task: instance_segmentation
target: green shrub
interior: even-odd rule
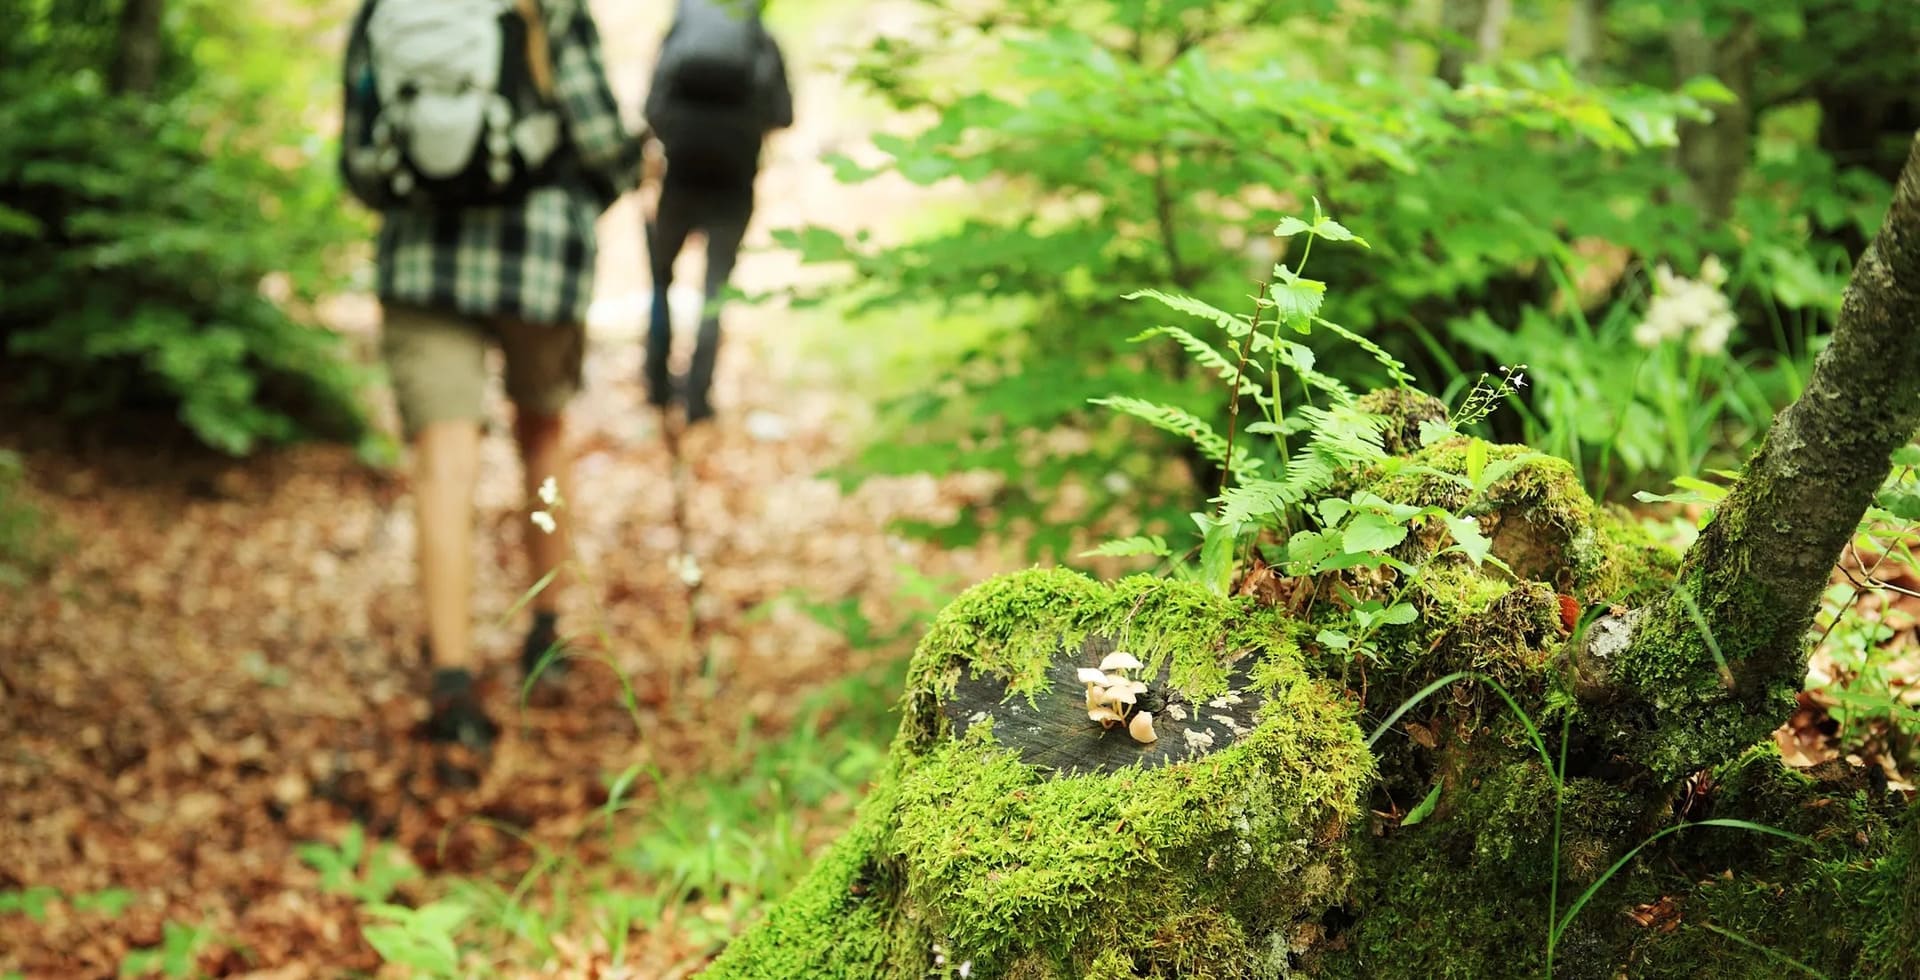
[[[0,282],[0,346],[10,360],[8,390],[24,405],[84,417],[150,410],[168,411],[205,444],[233,454],[299,438],[357,439],[366,429],[357,394],[367,375],[344,358],[339,336],[296,319],[291,310],[335,284],[339,245],[362,234],[353,216],[340,207],[329,155],[303,118],[271,118],[277,102],[262,94],[274,82],[242,72],[221,42],[239,28],[190,3],[169,20],[173,71],[152,94],[108,92],[89,42],[107,27],[63,20],[60,12],[26,10],[60,44],[0,67]],[[271,297],[265,287],[271,278],[286,287]]]

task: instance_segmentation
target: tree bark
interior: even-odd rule
[[[1892,468],[1891,456],[1920,429],[1920,138],[1915,138],[1885,221],[1853,272],[1830,345],[1820,354],[1804,394],[1780,416],[1730,494],[1688,554],[1671,594],[1634,615],[1627,647],[1611,652],[1589,645],[1581,657],[1586,689],[1629,702],[1641,754],[1661,775],[1674,776],[1716,764],[1749,746],[1780,722],[1807,669],[1808,632],[1834,563]]]
[[[1754,84],[1760,48],[1758,30],[1752,14],[1738,13],[1723,36],[1708,36],[1703,22],[1697,18],[1684,20],[1674,29],[1671,40],[1677,74],[1683,80],[1705,75],[1718,79],[1734,93],[1735,102],[1713,106],[1714,118],[1706,123],[1687,122],[1680,129],[1679,161],[1690,182],[1694,202],[1708,220],[1719,224],[1731,217],[1742,179],[1749,165],[1752,150]]]
[[[1597,57],[1602,37],[1602,20],[1605,9],[1605,0],[1573,0],[1570,12],[1565,54],[1570,68],[1577,77],[1587,78]]]
[[[128,95],[149,95],[157,88],[164,51],[162,24],[165,0],[126,0],[121,13],[114,60],[110,73],[110,87],[116,93]]]
[[[1473,63],[1496,59],[1503,47],[1505,31],[1512,12],[1512,0],[1444,0],[1441,12],[1442,49],[1436,75],[1451,86],[1458,87],[1463,81],[1466,67]]]

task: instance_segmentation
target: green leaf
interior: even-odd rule
[[[1878,504],[1894,517],[1903,521],[1920,521],[1920,494],[1905,492],[1882,492],[1877,499]]]
[[[1454,436],[1457,432],[1450,422],[1442,420],[1426,419],[1421,421],[1419,425],[1419,438],[1422,447],[1430,447]]]
[[[1383,552],[1397,546],[1407,537],[1408,529],[1404,525],[1395,523],[1385,516],[1375,513],[1363,513],[1356,515],[1347,525],[1342,534],[1342,548],[1349,553],[1362,553]]]
[[[1288,509],[1304,499],[1298,488],[1285,481],[1253,480],[1243,485],[1231,488],[1219,498],[1222,503],[1221,521],[1238,524],[1268,521],[1281,523]]]
[[[1303,278],[1282,268],[1269,290],[1279,320],[1299,333],[1307,333],[1324,302],[1327,287],[1324,282]]]
[[[1298,217],[1286,216],[1277,224],[1272,233],[1275,237],[1290,237],[1313,231],[1313,226]]]
[[[1407,625],[1413,623],[1418,617],[1417,609],[1410,603],[1405,601],[1396,603],[1384,610],[1380,617],[1382,622],[1389,625]]]
[[[1400,823],[1400,827],[1409,827],[1417,825],[1425,820],[1433,813],[1442,794],[1443,783],[1436,783],[1422,801],[1406,814]]]
[[[1329,241],[1340,242],[1351,242],[1370,249],[1370,244],[1363,238],[1356,235],[1343,225],[1329,217],[1322,217],[1313,227],[1313,231],[1316,235]]]
[[[1318,510],[1324,524],[1330,527],[1336,526],[1346,519],[1352,509],[1352,505],[1346,500],[1331,497],[1319,502]]]
[[[0,204],[0,237],[14,237],[26,239],[38,239],[45,230],[41,222],[30,214]]]
[[[1301,566],[1304,572],[1313,572],[1323,561],[1340,552],[1340,536],[1335,532],[1299,531],[1288,538],[1287,551],[1288,560]]]
[[[1203,584],[1214,593],[1224,596],[1230,591],[1240,524],[1224,522],[1209,522],[1203,539],[1200,571]]]
[[[1481,487],[1481,474],[1485,471],[1488,455],[1488,447],[1486,441],[1476,438],[1469,441],[1467,448],[1465,464],[1467,480],[1477,488]]]
[[[1453,516],[1449,515],[1442,519],[1460,550],[1477,566],[1484,562],[1490,553],[1491,541],[1482,531],[1477,521],[1471,518]]]
[[[93,893],[75,896],[71,904],[76,912],[101,912],[109,916],[117,917],[134,902],[135,895],[125,888],[110,888]]]
[[[15,912],[22,912],[30,919],[36,922],[46,921],[48,904],[60,897],[60,892],[52,887],[36,885],[20,891],[0,892],[0,914]]]
[[[1352,646],[1352,639],[1343,632],[1330,629],[1322,629],[1316,636],[1316,641],[1327,648],[1337,650],[1346,650]]]
[[[1229,358],[1207,342],[1178,327],[1160,326],[1145,331],[1131,338],[1129,342],[1140,342],[1158,336],[1171,336],[1190,356],[1195,363],[1210,370],[1223,381],[1232,383],[1237,380],[1241,394],[1258,394],[1263,389],[1250,375],[1265,371],[1261,365],[1250,360],[1243,365]]]
[[[1142,556],[1167,557],[1171,555],[1171,551],[1165,539],[1157,534],[1152,536],[1138,536],[1108,541],[1093,549],[1081,553],[1080,557],[1137,557]]]
[[[1920,447],[1910,444],[1897,449],[1892,457],[1892,461],[1896,466],[1911,467],[1920,467]]]

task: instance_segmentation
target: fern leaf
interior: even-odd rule
[[[1277,521],[1290,508],[1298,505],[1302,499],[1296,488],[1286,481],[1258,480],[1228,489],[1220,499],[1222,506],[1220,520],[1230,523],[1247,523]],[[1294,467],[1290,466],[1288,471],[1291,476]]]
[[[1221,310],[1200,300],[1189,297],[1165,293],[1159,290],[1145,289],[1126,294],[1122,298],[1129,300],[1144,298],[1153,299],[1170,308],[1186,314],[1211,321],[1234,337],[1241,337],[1252,331],[1252,326],[1246,318]]]
[[[1239,365],[1206,341],[1195,336],[1185,329],[1173,326],[1160,326],[1145,331],[1131,338],[1129,342],[1139,342],[1158,336],[1170,336],[1188,353],[1194,362],[1213,372],[1224,381],[1231,383],[1238,377],[1240,394],[1258,394],[1261,390],[1259,383],[1248,377],[1248,373],[1255,373],[1263,370],[1257,363],[1250,361],[1245,365],[1247,371],[1242,371]]]
[[[1385,368],[1396,384],[1403,386],[1411,386],[1415,380],[1405,369],[1405,365],[1373,341],[1329,320],[1316,316],[1313,322],[1324,327],[1366,351]]]
[[[1167,557],[1171,555],[1171,551],[1165,539],[1157,534],[1152,536],[1138,536],[1108,541],[1098,547],[1082,553],[1080,557],[1137,557],[1142,556]]]
[[[1249,458],[1242,447],[1237,447],[1230,462],[1227,457],[1227,441],[1205,421],[1178,407],[1160,404],[1133,397],[1116,395],[1107,398],[1090,400],[1093,404],[1102,405],[1136,418],[1168,433],[1188,439],[1209,459],[1224,466],[1237,480],[1249,478],[1260,468],[1260,461]]]

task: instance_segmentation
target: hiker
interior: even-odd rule
[[[539,526],[523,519],[532,582],[560,566],[566,556],[567,514],[533,499],[548,480],[564,496],[570,481],[563,412],[582,384],[586,312],[593,289],[596,218],[637,184],[644,143],[623,125],[604,73],[599,34],[583,0],[365,0],[352,28],[346,59],[342,172],[351,193],[383,216],[377,244],[377,291],[383,307],[380,346],[413,455],[412,483],[419,539],[419,585],[425,605],[424,653],[433,670],[428,738],[484,752],[499,731],[481,706],[474,684],[477,661],[471,638],[472,498],[477,472],[489,346],[501,347],[529,507],[551,513]],[[532,599],[533,621],[520,652],[522,671],[533,669],[557,642],[557,581]]]
[[[656,214],[646,227],[653,289],[644,373],[650,404],[665,408],[675,394],[667,363],[672,341],[668,297],[675,262],[691,231],[701,231],[707,240],[703,307],[691,365],[681,389],[688,424],[712,417],[711,390],[720,332],[718,305],[728,285],[754,203],[754,185],[766,133],[792,125],[792,100],[780,47],[761,22],[761,0],[680,0],[672,27],[664,39],[645,105],[646,118],[664,152],[666,163]]]

